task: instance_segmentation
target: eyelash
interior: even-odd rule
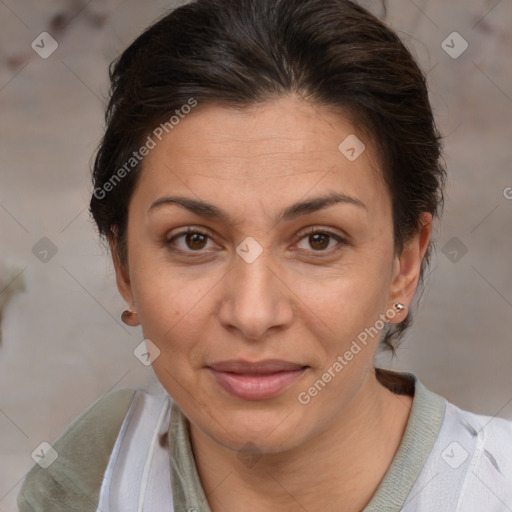
[[[316,227],[312,227],[298,238],[298,242],[307,237],[314,234],[322,234],[327,235],[335,239],[340,244],[333,249],[327,250],[311,250],[312,253],[321,253],[313,256],[315,257],[322,257],[326,254],[330,254],[340,249],[344,246],[348,244],[347,240],[329,230]],[[195,251],[183,251],[172,246],[172,242],[181,237],[188,234],[199,234],[211,239],[211,237],[206,233],[195,228],[190,227],[185,230],[178,233],[169,239],[165,241],[165,244],[171,252],[187,257],[196,258],[204,255],[203,250]]]

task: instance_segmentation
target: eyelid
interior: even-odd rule
[[[176,237],[189,233],[199,233],[205,235],[210,236],[209,231],[207,228],[205,228],[193,225],[190,225],[183,228],[176,228],[181,230],[177,232],[171,236],[166,236],[166,241],[169,241]]]
[[[304,236],[315,233],[322,233],[330,235],[348,244],[349,242],[349,237],[343,234],[338,233],[331,229],[318,225],[312,226],[305,228],[305,231],[301,231],[297,236],[298,239],[302,239]]]

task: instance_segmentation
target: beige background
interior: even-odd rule
[[[107,95],[107,64],[156,17],[173,5],[167,1],[0,0],[0,262],[17,265],[22,272],[14,281],[5,266],[0,274],[0,302],[24,282],[27,291],[14,295],[5,308],[0,351],[0,512],[15,510],[15,498],[23,478],[33,463],[30,454],[42,441],[53,441],[71,420],[99,396],[121,387],[159,388],[150,367],[144,367],[132,353],[142,339],[140,330],[127,329],[119,320],[124,305],[117,292],[110,263],[88,217],[90,159],[103,132],[103,102]],[[511,159],[512,81],[512,3],[505,0],[446,1],[442,0],[394,0],[389,2],[386,19],[412,48],[428,74],[433,105],[446,142],[445,156],[449,173],[444,221],[436,233],[438,251],[416,321],[394,362],[386,355],[380,364],[416,373],[426,386],[464,409],[512,418],[512,303],[511,236],[512,202],[503,191],[512,186]],[[60,46],[48,59],[42,59],[30,46],[42,31],[49,31]],[[442,49],[441,43],[455,30],[470,44],[468,50],[455,60]],[[58,252],[45,264],[31,250],[43,236],[51,240]],[[453,237],[468,250],[458,262],[453,262]],[[364,3],[382,17],[381,1],[368,1]]]

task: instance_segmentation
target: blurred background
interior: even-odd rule
[[[101,0],[0,0],[0,297],[2,341],[0,347],[0,511],[15,511],[16,496],[25,475],[34,463],[30,455],[42,441],[52,442],[76,416],[99,397],[114,389],[130,387],[155,391],[161,389],[150,367],[144,366],[132,353],[143,339],[140,329],[127,328],[119,319],[125,305],[118,294],[109,255],[98,239],[87,210],[91,192],[90,165],[103,131],[103,112],[108,89],[107,65],[151,22],[178,4],[169,1]],[[397,31],[428,74],[431,99],[441,132],[445,137],[445,158],[449,174],[444,219],[436,231],[437,250],[415,320],[395,359],[386,354],[378,356],[377,365],[415,373],[427,387],[465,410],[512,419],[512,171],[512,2],[508,0],[477,0],[458,2],[439,0],[360,1]]]

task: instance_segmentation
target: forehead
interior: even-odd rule
[[[211,103],[198,106],[159,140],[154,138],[156,145],[143,160],[142,173],[138,186],[138,196],[147,203],[166,193],[182,192],[215,202],[229,200],[235,205],[237,196],[247,201],[282,202],[289,196],[291,201],[299,197],[333,190],[356,197],[370,206],[383,207],[388,198],[371,141],[346,118],[332,108],[309,103],[294,97],[285,97],[241,110]]]

